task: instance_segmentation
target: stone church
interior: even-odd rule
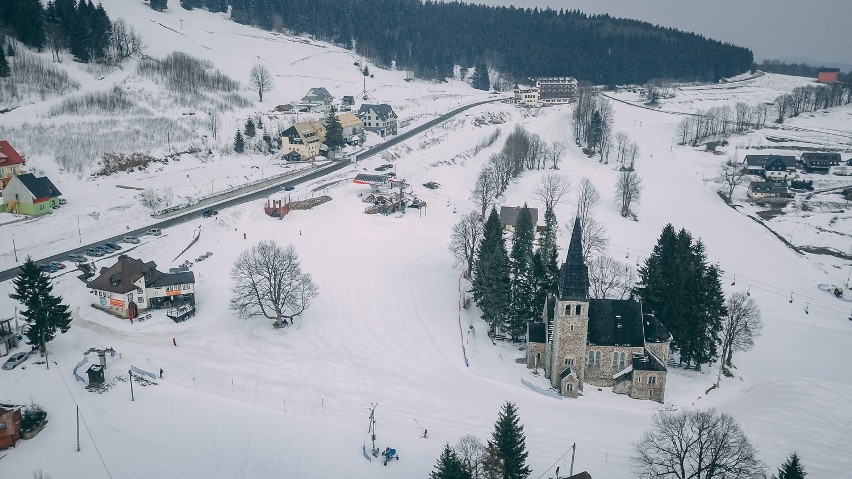
[[[583,259],[582,248],[582,229],[578,218],[574,225],[566,259],[561,268],[557,295],[550,295],[546,301],[541,319],[528,323],[527,336],[527,367],[533,369],[543,368],[552,386],[564,396],[573,398],[582,393],[584,382],[596,387],[612,387],[615,393],[626,394],[635,399],[649,399],[663,403],[667,372],[666,363],[672,336],[653,315],[643,313],[641,302],[634,300],[590,299],[588,268]]]

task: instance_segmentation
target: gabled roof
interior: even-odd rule
[[[776,158],[780,158],[788,168],[795,168],[796,158],[790,155],[745,155],[745,162],[747,166],[758,167],[763,167],[770,161]]]
[[[659,343],[671,341],[672,336],[653,314],[643,314],[644,328],[644,334],[645,342],[650,343]]]
[[[811,152],[807,152],[801,154],[801,160],[807,164],[814,162],[829,162],[835,165],[839,165],[841,161],[841,157],[840,153],[831,153]]]
[[[88,288],[122,294],[134,291],[137,287],[134,283],[144,276],[147,282],[155,281],[165,274],[156,269],[156,264],[152,261],[147,263],[135,258],[131,258],[125,255],[119,255],[118,260],[113,266],[101,269],[101,274],[88,284]]]
[[[820,67],[818,71],[819,73],[828,72],[840,72],[840,70],[839,68],[829,67]]]
[[[309,102],[317,102],[315,101],[330,102],[333,97],[324,87],[319,87],[317,88],[311,88],[308,92],[302,99],[302,101]]]
[[[194,273],[190,271],[184,271],[180,272],[163,274],[159,278],[155,278],[153,281],[145,283],[147,287],[161,287],[182,284],[194,284],[195,282]]]
[[[565,261],[561,267],[558,288],[559,300],[586,300],[588,296],[589,285],[588,268],[583,258],[582,249],[582,228],[578,217],[575,221],[569,246]],[[591,334],[588,339],[591,341]]]
[[[666,371],[667,369],[664,364],[662,364],[658,358],[652,354],[646,354],[643,356],[634,356],[632,362],[633,370],[638,371]]]
[[[751,182],[749,186],[749,191],[756,193],[762,193],[785,194],[787,193],[787,185],[783,183],[767,182]]]
[[[24,164],[25,160],[21,156],[11,145],[8,141],[2,140],[0,143],[0,166],[8,166],[16,164]]]
[[[522,207],[518,206],[511,207],[501,206],[499,218],[502,225],[506,225],[515,226]],[[534,227],[538,221],[538,212],[537,208],[528,208],[532,221]]]
[[[784,160],[780,157],[771,157],[765,164],[765,171],[787,171],[788,166]]]
[[[371,110],[375,112],[379,119],[383,121],[396,116],[392,109],[390,105],[386,104],[362,104],[358,112],[359,116],[366,113]]]
[[[340,123],[343,128],[351,127],[359,125],[362,125],[362,120],[357,116],[351,113],[342,113],[337,116]]]
[[[47,177],[36,177],[31,173],[27,173],[16,177],[36,199],[41,198],[57,197],[62,195],[60,191],[53,184]]]
[[[640,347],[644,346],[643,325],[640,302],[631,300],[591,299],[589,303],[589,317],[587,342],[591,345]]]

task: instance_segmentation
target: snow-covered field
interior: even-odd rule
[[[817,289],[820,283],[843,283],[852,264],[834,257],[797,255],[759,224],[721,200],[711,179],[726,156],[671,144],[680,116],[615,103],[615,131],[626,131],[642,150],[636,169],[646,184],[636,222],[622,218],[613,199],[617,170],[585,156],[570,142],[570,107],[546,109],[536,115],[504,105],[481,106],[393,149],[397,173],[416,185],[429,181],[441,182],[440,190],[414,189],[429,204],[421,216],[414,208],[402,217],[366,215],[358,194],[367,188],[344,181],[324,189],[334,200],[309,211],[294,211],[280,222],[264,216],[261,201],[222,210],[217,219],[199,219],[168,230],[128,253],[167,268],[209,250],[214,256],[194,266],[199,314],[183,324],[172,323],[159,310],[147,322],[130,324],[90,308],[90,293],[73,274],[56,275],[56,289],[75,312],[71,330],[51,343],[50,370],[34,356],[22,367],[0,374],[0,402],[42,404],[51,422],[34,440],[21,442],[0,461],[2,477],[29,477],[39,469],[53,477],[426,477],[444,446],[469,433],[488,440],[501,403],[515,401],[525,427],[532,477],[552,477],[556,465],[566,472],[566,450],[577,443],[575,467],[597,478],[631,477],[630,450],[657,410],[714,406],[732,414],[759,448],[762,459],[775,468],[796,449],[812,478],[846,477],[852,469],[852,448],[847,441],[852,422],[852,378],[846,365],[852,345],[850,306]],[[670,370],[664,406],[588,387],[580,400],[559,400],[536,392],[520,383],[546,384],[514,360],[524,354],[514,346],[490,343],[475,308],[459,311],[459,274],[447,249],[450,229],[462,213],[476,209],[468,197],[479,169],[517,123],[551,141],[570,144],[560,168],[576,184],[587,176],[604,198],[597,214],[611,234],[610,255],[632,264],[644,260],[665,223],[686,228],[705,242],[709,259],[721,265],[727,292],[749,290],[761,308],[765,327],[752,352],[735,354],[736,376],[708,395],[716,371]],[[326,86],[335,94],[357,94],[361,80],[348,51],[254,30],[201,11],[153,13],[143,4],[107,0],[103,4],[112,17],[124,16],[141,31],[154,57],[178,49],[213,60],[217,66],[241,81],[258,55],[276,76],[277,87],[262,108],[299,99],[310,86]],[[294,245],[321,294],[296,325],[274,332],[268,321],[239,319],[228,309],[230,265],[242,250],[263,239]],[[8,225],[17,241],[58,230],[55,248],[76,247],[74,202],[87,202],[103,216],[79,220],[87,238],[151,220],[122,184],[150,186],[152,172],[89,180],[58,172],[47,157],[33,159],[69,197],[69,204],[41,222],[54,221],[50,228],[19,223]],[[433,113],[483,95],[454,80],[449,86],[404,81],[404,73],[372,68],[376,100],[391,103],[403,118],[420,111]],[[263,165],[269,158],[224,156],[210,165],[190,158],[166,165],[160,175],[190,176],[201,194],[226,175],[253,178],[261,172],[247,167],[222,170],[225,164]],[[107,380],[114,386],[101,394],[86,391],[70,372],[90,347],[114,347],[121,355],[108,358]],[[376,403],[378,445],[397,447],[401,459],[385,467],[363,458],[370,403]],[[543,171],[529,172],[510,186],[501,204],[539,206],[531,193]],[[787,122],[852,132],[849,108]],[[804,83],[802,79],[768,75],[751,81],[764,100]],[[688,108],[705,109],[718,101],[735,102],[728,90],[694,88],[673,101],[692,95]],[[126,372],[131,365],[166,375],[157,385],[136,386],[132,402]],[[851,229],[847,218],[825,226],[834,248],[848,248]],[[299,188],[303,194],[385,161],[378,159]],[[813,227],[807,220],[788,228],[777,218],[769,223],[797,242]],[[769,144],[758,133],[733,139],[728,150]],[[475,155],[465,154],[498,127],[503,132],[498,142]],[[11,282],[0,283],[0,309],[12,314]],[[14,110],[13,121],[33,121],[43,104]],[[570,200],[556,209],[560,223],[567,223],[576,207]],[[476,126],[476,118],[500,112],[504,124]],[[81,452],[76,451],[75,404],[81,412]],[[199,228],[200,241],[175,260]],[[242,120],[234,114],[230,131]],[[758,100],[754,90],[742,97]]]

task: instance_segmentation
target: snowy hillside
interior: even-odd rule
[[[642,150],[636,168],[646,184],[636,222],[620,217],[615,198],[616,167],[586,157],[571,141],[571,106],[533,111],[500,104],[477,107],[369,161],[296,188],[294,197],[329,194],[331,202],[275,220],[263,214],[263,201],[249,202],[166,230],[127,253],[165,269],[209,251],[212,257],[194,265],[199,315],[177,325],[156,310],[148,321],[131,324],[90,307],[91,293],[70,273],[55,273],[56,289],[75,313],[71,329],[51,343],[50,370],[34,356],[13,371],[0,371],[0,403],[41,403],[51,423],[33,440],[20,442],[0,460],[1,477],[29,477],[39,469],[54,478],[243,477],[427,477],[443,446],[469,433],[488,440],[502,403],[516,402],[525,430],[532,477],[552,477],[556,466],[567,472],[568,449],[576,442],[575,471],[587,470],[596,478],[631,478],[631,448],[657,410],[715,406],[735,416],[773,470],[795,449],[813,478],[847,477],[852,469],[852,454],[847,437],[852,426],[852,379],[846,364],[852,345],[850,304],[819,290],[819,284],[843,284],[852,265],[848,259],[794,252],[747,214],[756,214],[737,189],[733,209],[720,199],[713,178],[728,154],[785,152],[760,132],[734,138],[719,156],[671,141],[681,113],[741,101],[768,101],[808,80],[769,74],[726,88],[685,86],[656,111],[636,107],[631,93],[614,93],[615,131],[626,131]],[[686,228],[706,243],[708,259],[721,265],[726,293],[748,290],[763,312],[764,331],[751,352],[735,354],[736,376],[708,395],[717,365],[701,371],[670,369],[665,404],[636,400],[589,386],[579,400],[555,399],[522,385],[521,379],[546,388],[546,382],[515,361],[524,355],[516,346],[491,342],[476,308],[460,310],[460,275],[447,248],[450,230],[461,214],[477,209],[469,197],[478,171],[516,125],[569,147],[559,169],[575,184],[588,177],[602,194],[598,215],[611,236],[609,254],[631,264],[645,260],[665,224]],[[124,17],[143,34],[149,56],[162,57],[176,49],[207,60],[245,85],[251,65],[260,61],[274,73],[277,87],[259,105],[249,91],[242,92],[255,105],[223,113],[223,138],[229,138],[249,114],[299,99],[310,87],[324,86],[337,96],[360,93],[362,79],[350,52],[326,45],[237,25],[216,14],[172,8],[161,15],[134,1],[104,0],[110,18]],[[283,171],[265,155],[226,155],[223,139],[213,159],[203,161],[190,155],[146,170],[96,178],[61,170],[49,154],[32,154],[31,165],[50,175],[69,202],[48,218],[5,225],[22,253],[40,257],[154,222],[127,187],[172,188],[179,195],[196,197]],[[274,331],[267,320],[242,320],[228,309],[231,265],[240,252],[263,239],[294,245],[321,295],[295,325]],[[451,108],[486,96],[458,80],[445,85],[405,81],[405,73],[371,68],[370,101],[391,103],[401,118],[417,124]],[[391,160],[413,186],[436,180],[440,189],[414,188],[429,206],[400,216],[365,215],[360,194],[370,189],[350,182],[354,175]],[[849,253],[850,215],[829,204],[824,213],[807,215],[791,208],[766,224],[796,245],[821,244]],[[809,142],[840,150],[849,158],[852,109],[845,107],[786,122],[804,129],[789,144]],[[90,347],[112,347],[121,354],[107,359],[107,391],[91,393],[74,380],[71,371]],[[0,135],[19,136],[27,123],[78,120],[45,118],[57,98],[4,113]],[[153,84],[141,85],[132,65],[101,78],[76,70],[82,92],[109,90],[115,83],[161,95]],[[385,467],[363,457],[370,403],[376,403],[378,445],[396,447],[401,458]],[[527,172],[507,190],[501,204],[540,207],[531,193],[544,171]],[[130,393],[126,374],[131,365],[150,371],[164,370],[164,378]],[[9,281],[0,284],[0,309],[9,317],[15,309]],[[567,224],[576,208],[573,195],[555,211],[561,224]],[[160,103],[154,112],[177,118],[187,110]],[[500,128],[497,143],[474,154],[476,145]],[[76,451],[75,404],[81,412],[81,452]],[[16,264],[7,246],[0,254],[1,266]],[[186,144],[202,142],[203,123]],[[179,257],[197,230],[201,240]],[[559,245],[568,246],[568,232],[562,227]]]

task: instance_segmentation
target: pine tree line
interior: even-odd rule
[[[455,64],[466,68],[482,63],[512,79],[522,80],[529,77],[567,75],[596,84],[642,83],[652,78],[713,81],[747,71],[754,64],[751,50],[639,21],[584,14],[578,11],[497,7],[449,2],[422,2],[418,0],[292,0],[285,2],[274,0],[230,0],[232,20],[266,29],[287,29],[295,33],[307,33],[321,40],[352,48],[379,66],[410,70],[419,78],[440,80],[452,76]],[[183,0],[182,6],[200,7],[198,0]]]
[[[8,296],[24,305],[24,309],[19,312],[27,323],[25,333],[28,344],[35,346],[45,355],[47,343],[54,339],[57,331],[63,334],[69,330],[71,321],[71,314],[68,306],[62,303],[62,297],[53,294],[53,287],[51,279],[29,256],[19,270],[18,274],[13,281],[14,292]]]

